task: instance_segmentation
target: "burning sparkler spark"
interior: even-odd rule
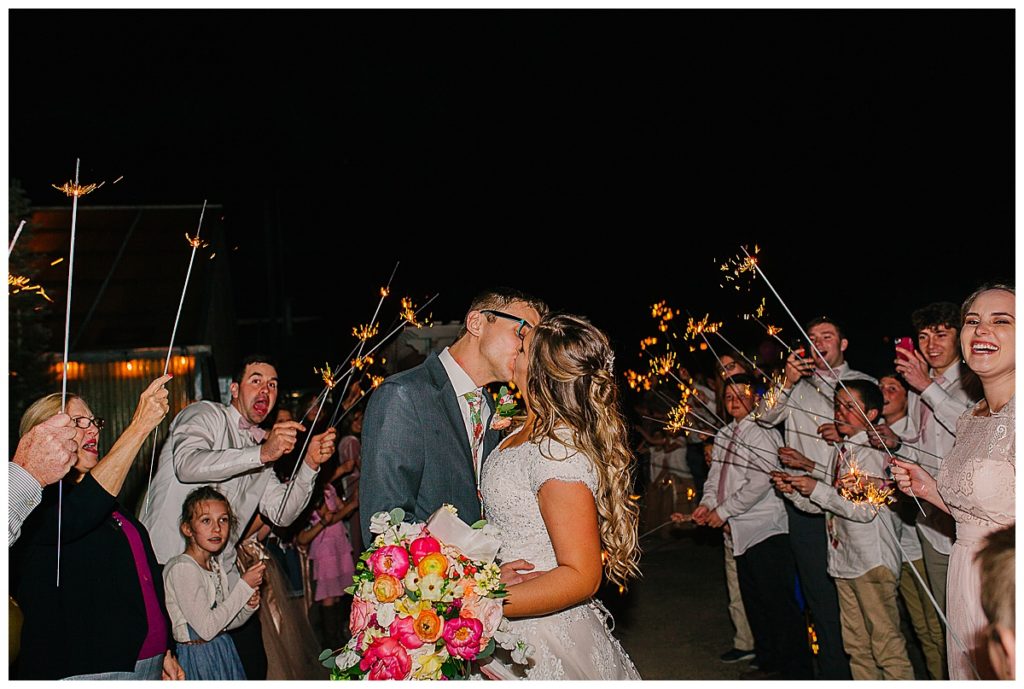
[[[411,298],[405,297],[401,301],[401,306],[400,317],[409,324],[417,328],[421,328],[425,325],[430,325],[428,316],[421,320],[417,317],[415,305]]]
[[[13,288],[9,293],[13,295],[22,292],[34,292],[39,296],[52,303],[53,299],[47,294],[42,286],[37,284],[32,284],[30,278],[23,276],[16,276],[9,273],[8,281],[9,287]]]
[[[866,474],[858,466],[855,459],[851,459],[849,463],[850,472],[839,479],[838,493],[845,499],[855,504],[865,504],[880,507],[895,502],[895,490],[883,479]]]
[[[371,388],[374,389],[378,388],[384,381],[384,376],[371,375],[370,378],[371,384]]]
[[[658,339],[655,337],[648,337],[640,341],[640,347],[643,352],[647,347],[655,345],[658,343]]]
[[[369,355],[365,356],[357,357],[350,362],[351,366],[360,371],[374,363],[374,357]]]
[[[752,278],[756,276],[758,261],[756,254],[760,251],[759,247],[755,244],[753,254],[731,257],[719,264],[720,271],[724,273],[723,277],[726,283],[731,282],[737,282],[745,273],[749,273]],[[733,285],[737,291],[740,289],[740,284]],[[725,283],[720,283],[720,287],[725,287]]]
[[[645,374],[638,373],[630,369],[624,373],[631,390],[641,389],[646,391],[651,389],[652,383],[649,376]]]
[[[190,236],[186,231],[185,237],[189,245],[195,249],[209,247],[209,243],[201,239],[198,234],[194,237]]]
[[[679,315],[679,310],[675,310],[668,306],[666,301],[663,300],[651,306],[651,313],[652,317],[659,320],[658,329],[662,332],[667,332],[669,328],[668,322],[672,320],[675,316]]]
[[[326,387],[332,389],[335,387],[336,383],[334,374],[331,369],[329,363],[325,362],[325,366],[320,369],[314,368],[314,372],[320,374]]]
[[[379,330],[379,322],[367,325],[361,325],[357,328],[353,328],[353,336],[363,342],[364,342],[376,336]]]
[[[783,329],[780,327],[772,325],[767,325],[767,334],[770,336],[775,336],[782,332]]]
[[[387,287],[381,287],[380,290],[380,294],[382,298],[386,298],[390,293],[390,289]]]
[[[68,196],[77,198],[88,194],[103,186],[105,182],[96,183],[85,185],[80,185],[73,181],[69,181],[61,186],[51,184],[52,187],[64,193]]]
[[[706,314],[701,320],[695,321],[692,317],[688,319],[687,329],[686,330],[685,339],[694,339],[699,335],[703,333],[715,333],[724,324],[721,322],[709,322],[709,315]]]
[[[663,355],[651,358],[649,362],[651,370],[653,376],[665,376],[675,369],[676,363],[676,357],[675,353],[671,351]]]

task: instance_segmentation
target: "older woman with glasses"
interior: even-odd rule
[[[172,376],[156,378],[143,392],[131,423],[101,460],[97,440],[104,423],[79,396],[67,395],[66,410],[76,428],[77,462],[64,481],[63,506],[58,506],[58,485],[47,487],[40,508],[24,523],[21,540],[11,552],[12,592],[24,612],[21,651],[11,675],[18,679],[184,679],[181,669],[169,651],[172,641],[159,569],[145,528],[115,500],[143,443],[168,412],[168,392],[163,386]],[[55,392],[33,403],[21,418],[21,436],[61,411],[61,395]],[[58,552],[60,573],[58,587]]]

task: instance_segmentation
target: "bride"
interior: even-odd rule
[[[502,544],[499,559],[505,563],[520,559],[532,562],[540,574],[509,587],[503,610],[515,632],[535,648],[525,671],[498,652],[483,666],[485,674],[497,678],[599,680],[640,678],[632,662],[608,630],[608,612],[593,597],[605,574],[611,583],[623,586],[638,573],[637,507],[627,498],[633,458],[630,451],[612,369],[613,355],[606,335],[581,317],[551,314],[527,332],[515,369],[515,384],[522,391],[527,409],[526,423],[490,454],[482,468],[481,487],[485,518],[501,530]]]

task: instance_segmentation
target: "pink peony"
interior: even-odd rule
[[[405,647],[409,649],[416,649],[421,647],[424,643],[416,633],[415,626],[415,619],[412,617],[397,617],[392,623],[389,628],[389,632],[392,638],[396,639]]]
[[[456,618],[446,622],[442,635],[447,649],[451,656],[469,660],[474,660],[479,652],[483,626],[479,620],[471,618]]]
[[[429,536],[424,536],[413,541],[409,547],[412,557],[413,563],[418,565],[422,558],[430,554],[440,552],[441,548],[439,542],[435,539]]]
[[[355,597],[352,602],[349,625],[351,633],[354,635],[362,631],[367,628],[374,613],[374,606],[369,602],[359,597]]]
[[[409,568],[409,556],[404,547],[393,545],[379,548],[369,559],[369,563],[376,577],[386,573],[401,580],[406,574]]]
[[[403,680],[408,678],[412,665],[412,661],[405,649],[398,640],[390,637],[381,637],[374,640],[366,651],[360,663],[360,669],[368,672],[368,680]]]
[[[462,607],[459,613],[460,617],[478,619],[481,623],[483,628],[482,635],[488,638],[492,637],[500,624],[503,616],[503,606],[501,600],[484,597],[472,593],[463,598]]]

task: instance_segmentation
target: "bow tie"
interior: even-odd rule
[[[249,433],[255,442],[261,443],[268,433],[257,425],[249,422],[243,417],[238,418],[238,427],[240,431]]]

